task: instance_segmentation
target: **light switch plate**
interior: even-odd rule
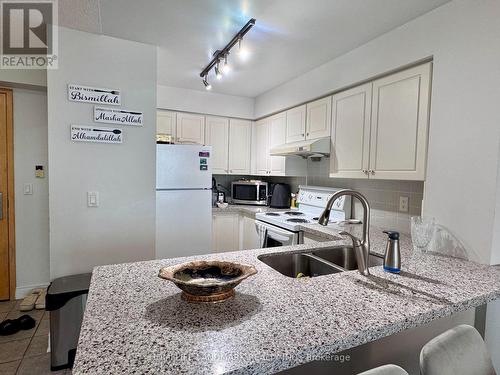
[[[24,195],[32,195],[33,193],[33,184],[31,183],[26,183],[23,185],[23,189]]]
[[[87,192],[87,203],[88,207],[99,207],[99,194],[98,192],[94,192],[91,191]]]
[[[405,196],[400,196],[399,207],[399,211],[402,212],[408,212],[409,198]]]

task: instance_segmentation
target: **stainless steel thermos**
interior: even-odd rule
[[[383,231],[388,235],[388,239],[384,259],[384,264],[383,266],[385,271],[393,273],[400,273],[401,269],[401,258],[399,242],[399,232],[393,231]]]

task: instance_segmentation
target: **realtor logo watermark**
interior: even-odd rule
[[[38,1],[22,0],[1,0],[0,12],[1,26],[0,69],[56,69],[58,61],[57,15],[57,0],[42,0]]]

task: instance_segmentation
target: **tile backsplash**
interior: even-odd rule
[[[214,175],[218,183],[229,190],[231,182],[242,178],[251,178],[260,179],[270,182],[281,182],[290,184],[292,191],[297,192],[299,185],[309,185],[340,188],[350,188],[358,191],[365,195],[369,202],[371,207],[371,224],[382,228],[396,230],[405,233],[409,233],[410,229],[410,216],[420,216],[422,209],[424,183],[419,181],[376,180],[331,178],[323,173],[311,173],[315,168],[308,168],[310,175],[306,177],[276,177],[254,176]],[[399,207],[400,197],[408,197],[408,212],[400,212]],[[362,209],[360,204],[356,201],[354,205],[354,211],[353,216],[356,218],[362,218]]]

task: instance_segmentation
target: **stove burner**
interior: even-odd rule
[[[288,211],[284,213],[285,215],[294,216],[299,216],[304,215],[304,213],[297,211]]]
[[[288,222],[297,223],[309,223],[309,221],[305,219],[299,218],[291,218],[293,219],[289,219],[285,220]]]
[[[269,212],[264,215],[268,216],[281,216],[277,213],[271,212]]]

